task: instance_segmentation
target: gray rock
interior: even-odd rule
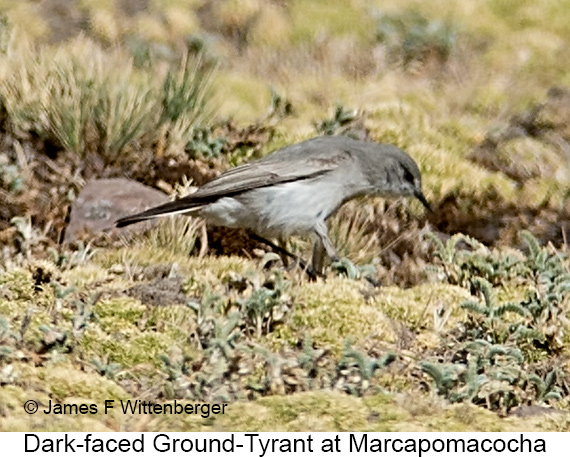
[[[120,217],[138,212],[163,203],[169,200],[165,194],[135,181],[123,178],[112,178],[89,181],[84,187],[72,205],[69,223],[65,233],[64,242],[73,242],[86,233],[99,234],[103,232],[116,232],[119,230],[114,228],[114,221]],[[131,231],[140,231],[148,228],[148,224],[141,224],[140,226],[134,225],[133,228],[119,229],[123,232]]]

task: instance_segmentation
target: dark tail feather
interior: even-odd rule
[[[144,221],[153,218],[151,217],[145,217],[139,214],[134,215],[118,219],[115,223],[116,227],[120,228],[123,227],[136,223]]]
[[[150,219],[170,215],[187,213],[198,209],[204,205],[181,200],[174,200],[176,201],[169,202],[136,214],[118,219],[115,223],[116,227],[123,227]]]

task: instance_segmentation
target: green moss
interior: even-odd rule
[[[269,339],[282,340],[292,344],[302,338],[305,333],[309,332],[314,343],[318,346],[330,347],[339,354],[346,340],[350,339],[358,346],[371,339],[387,343],[394,342],[399,331],[398,326],[400,322],[411,328],[420,328],[431,331],[434,324],[433,316],[436,309],[459,309],[459,304],[469,297],[469,293],[460,287],[438,284],[428,284],[405,290],[395,287],[385,287],[374,299],[367,301],[364,296],[361,283],[340,278],[328,278],[326,283],[313,283],[301,284],[294,295],[295,304],[290,323],[277,328]],[[445,320],[448,325],[455,320]]]
[[[111,418],[107,420],[96,417],[82,416],[76,417],[69,415],[56,416],[49,414],[36,414],[32,416],[26,414],[24,415],[12,416],[1,421],[3,431],[20,432],[35,430],[41,430],[47,432],[68,432],[72,431],[97,432],[104,432],[117,431],[116,425]]]
[[[165,307],[156,307],[150,311],[146,325],[147,328],[152,328],[161,333],[167,334],[174,340],[182,342],[186,341],[189,335],[196,330],[196,326],[197,316],[195,311],[187,307],[181,306],[169,306]]]
[[[95,317],[105,332],[110,333],[118,332],[131,327],[136,327],[139,321],[143,316],[147,308],[138,301],[128,298],[117,298],[109,300],[100,300],[95,306],[93,310]]]
[[[461,287],[437,283],[433,284],[425,284],[409,289],[401,289],[397,287],[384,288],[382,293],[377,296],[375,301],[377,305],[389,318],[402,323],[411,328],[424,331],[434,331],[435,316],[444,313],[449,316],[444,323],[446,328],[452,325],[457,321],[458,316],[463,314],[459,306],[464,301],[472,297],[467,290]],[[439,332],[445,327],[438,327]]]
[[[418,393],[413,396],[395,397],[382,394],[363,398],[357,398],[334,392],[308,392],[285,396],[274,396],[247,403],[234,403],[228,406],[226,415],[215,419],[214,428],[218,430],[257,431],[381,431],[464,431],[472,430],[495,431],[534,430],[536,426],[532,420],[504,419],[482,408],[471,405],[448,406],[441,403],[436,403],[428,396]]]
[[[366,420],[366,413],[359,399],[351,398],[338,393],[322,392],[314,392],[287,396],[274,396],[261,399],[246,408],[244,404],[234,403],[228,409],[228,414],[219,421],[224,429],[234,429],[242,431],[279,431],[304,431],[308,429],[312,431],[361,429]]]
[[[32,276],[29,271],[20,269],[15,269],[13,270],[0,273],[0,289],[3,293],[4,296],[10,299],[10,301],[31,300],[34,294],[34,284]]]
[[[25,306],[25,303],[9,300],[0,300],[0,316],[5,316],[9,319],[18,315],[23,315],[22,310]]]
[[[89,359],[96,358],[103,360],[107,360],[111,363],[117,363],[124,369],[131,368],[137,365],[142,364],[149,363],[157,367],[163,366],[158,356],[167,353],[168,349],[175,341],[167,335],[151,332],[140,333],[134,332],[111,334],[107,334],[100,330],[92,330],[86,331],[79,341],[79,348],[85,352],[85,357]]]
[[[105,281],[108,277],[108,272],[105,268],[101,268],[101,266],[94,262],[89,262],[89,263],[78,266],[63,273],[63,279],[71,285],[80,288],[84,288],[88,287],[93,283],[99,283]]]
[[[302,284],[294,295],[295,304],[290,323],[285,328],[279,327],[272,335],[278,339],[283,339],[291,344],[303,336],[306,331],[310,329],[312,341],[319,346],[330,346],[339,354],[346,338],[353,337],[360,341],[369,336],[372,332],[379,337],[388,341],[393,340],[393,333],[388,322],[379,308],[367,303],[360,291],[360,286],[359,282],[338,278],[330,278],[325,282]]]
[[[37,376],[44,384],[45,390],[51,394],[55,400],[65,402],[65,398],[74,397],[86,399],[90,399],[98,403],[106,399],[118,400],[130,397],[115,383],[101,376],[94,371],[87,373],[79,371],[76,367],[58,364],[38,370]]]

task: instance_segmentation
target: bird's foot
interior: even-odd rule
[[[311,265],[303,269],[311,281],[315,281],[320,278],[322,279],[326,279],[326,277],[325,273],[318,271],[315,270],[312,265]]]
[[[286,268],[285,267],[285,271],[291,271],[298,267],[308,276],[309,280],[314,281],[320,278],[324,278],[326,277],[324,273],[315,270],[312,265],[308,265],[304,260],[297,256],[293,263]]]

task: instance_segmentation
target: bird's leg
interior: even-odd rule
[[[326,257],[326,253],[322,243],[320,239],[317,239],[314,244],[313,251],[311,267],[314,274],[318,275],[322,275],[324,270],[325,263]]]
[[[312,262],[312,267],[316,275],[322,275],[323,273],[325,261],[325,254],[333,261],[337,261],[339,258],[334,246],[328,235],[328,230],[325,222],[323,221],[315,225],[314,231],[317,236],[317,240],[314,246]]]
[[[284,268],[287,269],[289,268],[289,256],[284,254],[283,252],[279,252]],[[284,251],[287,251],[287,247],[286,240],[282,238],[278,238],[278,247]]]
[[[325,222],[323,221],[315,225],[314,231],[318,237],[324,248],[328,257],[333,261],[339,260],[338,253],[337,255],[336,249],[333,244],[328,235],[328,230]]]
[[[291,253],[286,249],[254,233],[251,233],[251,237],[255,239],[260,242],[265,244],[281,255],[292,258],[297,262],[303,270],[307,270],[307,265],[302,259],[295,255]],[[308,274],[311,276],[311,273]],[[280,242],[281,244],[281,239]]]
[[[204,221],[202,221],[201,224],[201,232],[200,239],[201,245],[198,257],[200,259],[204,258],[207,253],[208,249],[208,237],[206,225]]]

